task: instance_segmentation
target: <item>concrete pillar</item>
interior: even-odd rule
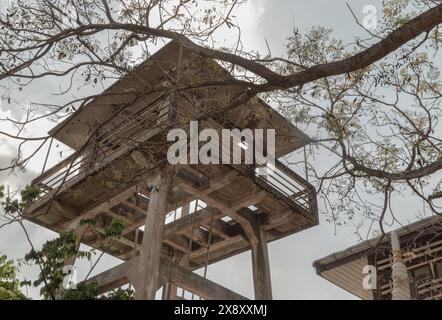
[[[183,207],[182,205],[181,212],[181,217],[189,215],[190,209],[190,203],[185,204]]]
[[[255,224],[254,229],[257,241],[256,243],[252,243],[251,246],[253,277],[255,296],[255,300],[272,300],[272,293],[271,280],[269,260],[268,253],[267,241],[265,232],[259,224]]]
[[[138,270],[135,276],[136,280],[134,284],[136,291],[135,298],[138,300],[154,300],[155,296],[160,280],[160,265],[165,217],[167,213],[167,205],[171,190],[172,173],[166,169],[162,169],[151,183],[150,197],[143,238],[140,255]]]
[[[167,282],[163,287],[163,292],[162,299],[165,300],[177,300],[177,286],[174,284],[170,282]]]
[[[393,287],[392,292],[392,300],[410,300],[411,298],[410,286],[407,269],[403,262],[399,239],[396,232],[394,230],[391,234],[391,241],[393,257],[392,272]]]

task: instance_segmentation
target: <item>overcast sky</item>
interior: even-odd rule
[[[242,28],[243,43],[246,49],[257,49],[266,54],[265,38],[267,40],[274,56],[282,52],[286,39],[291,33],[294,27],[298,28],[301,32],[315,25],[319,25],[333,29],[336,37],[349,40],[356,35],[360,35],[362,31],[355,23],[345,3],[349,2],[356,14],[362,19],[362,9],[364,5],[374,5],[382,12],[380,1],[304,0],[252,0],[235,14]],[[269,250],[274,299],[355,299],[355,297],[317,276],[312,266],[313,261],[331,253],[345,248],[356,243],[355,225],[337,228],[321,220],[321,225],[269,244]],[[209,278],[247,297],[253,298],[252,274],[250,253],[248,252],[208,267]],[[14,226],[0,230],[0,253],[7,254],[10,258],[19,259],[30,249],[21,230]],[[12,188],[25,185],[41,168],[41,162],[32,166],[33,171],[15,176],[0,174],[0,184],[10,184]],[[403,213],[404,223],[412,221],[420,208],[421,203],[411,202],[408,198],[393,199],[396,208]],[[29,101],[37,99],[40,92],[58,87],[56,82],[49,80],[40,82],[25,90],[24,94]],[[38,246],[56,235],[48,230],[27,223],[33,242]],[[3,166],[10,161],[12,150],[5,142],[0,142],[0,166]],[[112,257],[106,257],[98,265],[94,273],[107,269],[120,262]],[[3,115],[14,115],[14,110],[10,110],[8,105],[2,104],[0,111]],[[37,126],[34,135],[44,135],[49,127]],[[80,278],[89,267],[89,263],[80,263]],[[32,277],[36,270],[24,267],[22,273]],[[30,290],[31,296],[36,296],[35,290]]]

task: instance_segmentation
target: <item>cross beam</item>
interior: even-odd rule
[[[166,259],[162,257],[161,262],[160,274],[161,282],[156,287],[158,290],[162,284],[171,283],[179,287],[197,294],[204,299],[213,300],[248,300],[247,298],[232,291],[214,282],[204,278],[185,268],[170,262]],[[111,290],[119,287],[128,283],[134,284],[135,276],[139,262],[139,256],[134,258],[89,279],[87,283],[96,282],[99,294],[102,294]]]

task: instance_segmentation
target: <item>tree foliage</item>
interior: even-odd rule
[[[73,230],[61,231],[57,237],[44,243],[40,250],[36,249],[31,243],[32,250],[25,255],[24,260],[28,264],[38,266],[40,271],[36,279],[30,283],[33,287],[41,288],[40,293],[44,299],[56,299],[73,300],[94,299],[99,296],[97,287],[95,283],[85,283],[81,282],[76,288],[63,289],[64,281],[68,275],[64,269],[66,265],[67,261],[75,261],[75,259],[84,259],[91,260],[94,251],[85,251],[79,250],[80,236]],[[40,195],[40,190],[32,186],[25,187],[20,193],[20,197],[13,198],[5,194],[5,187],[0,184],[0,207],[11,220],[21,216],[22,210]],[[16,269],[12,261],[7,260],[6,256],[0,256],[0,299],[20,299],[24,297],[20,291],[19,281],[16,278]],[[103,240],[107,239],[111,240],[120,237],[125,224],[115,218],[111,223],[104,231]],[[133,291],[130,289],[119,289],[110,292],[106,295],[101,297],[101,299],[118,300],[126,300],[133,299]],[[95,220],[83,220],[81,226],[95,225]]]
[[[17,278],[17,269],[12,260],[8,260],[6,256],[0,256],[0,300],[21,300],[27,298],[23,294],[20,289],[20,282]]]
[[[62,287],[65,276],[67,275],[62,271],[66,261],[70,258],[74,257],[90,259],[91,255],[90,251],[79,251],[76,244],[77,238],[73,230],[60,232],[60,236],[45,243],[41,250],[32,250],[25,255],[25,261],[35,264],[40,264],[42,268],[38,278],[32,283],[36,287],[43,285],[41,291],[42,296],[47,299],[56,296],[56,292]]]

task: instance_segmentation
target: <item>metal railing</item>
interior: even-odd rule
[[[110,123],[107,127],[103,127],[96,136],[91,138],[86,146],[68,157],[42,174],[33,181],[33,185],[39,186],[42,192],[40,198],[59,190],[63,186],[72,185],[109,164],[158,133],[167,128],[168,112],[170,104],[166,98],[154,102],[114,126]],[[260,175],[255,165],[235,164],[229,165],[253,180],[260,186],[284,200],[290,205],[294,205],[306,214],[316,213],[316,194],[313,186],[283,164],[276,160],[275,165],[267,168],[270,172],[265,175]],[[195,112],[190,105],[180,104],[180,109],[178,113],[178,118],[187,118]],[[211,119],[207,125],[218,130],[223,128]]]
[[[90,138],[87,144],[78,151],[74,153],[45,172],[32,181],[33,185],[38,186],[41,190],[40,198],[42,198],[52,191],[60,188],[61,186],[83,178],[99,170],[105,166],[136,147],[136,146],[145,141],[165,128],[164,126],[167,122],[167,115],[168,105],[167,101],[156,101],[149,106],[128,117],[119,124],[113,127],[103,128],[95,136]]]
[[[252,165],[230,165],[233,167],[244,175],[250,178],[262,188],[269,191],[279,198],[284,201],[290,206],[295,206],[306,215],[316,214],[317,210],[316,199],[316,192],[313,186],[282,163],[276,159],[275,166],[266,166],[267,173],[263,174],[258,171],[263,169]]]

